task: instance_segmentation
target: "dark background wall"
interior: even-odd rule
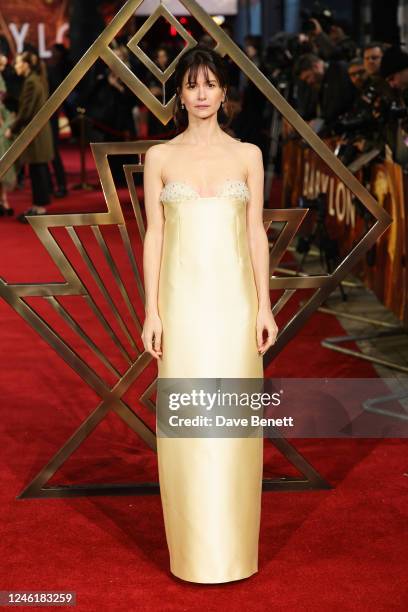
[[[398,0],[372,0],[371,5],[372,38],[378,40],[393,43],[399,42],[399,29],[397,25]]]
[[[347,20],[351,27],[351,36],[362,45],[365,38],[393,43],[399,42],[398,11],[399,0],[324,0],[320,2],[321,7],[328,7],[336,17]],[[295,32],[299,31],[301,20],[301,11],[314,9],[315,0],[264,0],[262,4],[262,23],[264,31],[264,41],[279,31]],[[369,17],[367,22],[367,11],[364,7],[368,8]]]

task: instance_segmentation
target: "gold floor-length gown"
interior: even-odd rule
[[[227,179],[218,189],[216,196],[201,197],[189,183],[173,182],[166,184],[161,194],[165,218],[163,247],[159,283],[158,307],[163,326],[162,344],[163,358],[158,360],[158,378],[263,378],[263,361],[257,350],[256,337],[256,321],[258,301],[246,232],[246,208],[250,194],[245,182]],[[257,572],[263,464],[263,438],[175,438],[157,437],[159,480],[166,536],[170,557],[170,571],[181,579],[198,583],[221,583],[245,578]]]

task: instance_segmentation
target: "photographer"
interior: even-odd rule
[[[371,42],[364,47],[363,56],[364,67],[367,77],[362,92],[362,98],[367,99],[381,98],[385,95],[387,95],[386,89],[386,84],[380,72],[381,63],[384,53],[384,44],[380,42]]]
[[[382,149],[384,145],[384,127],[378,111],[380,107],[384,89],[384,82],[380,77],[376,77],[375,87],[364,67],[363,58],[355,58],[348,64],[348,73],[355,89],[356,97],[350,110],[339,116],[334,128],[337,134],[341,136],[339,143],[338,156],[347,166],[362,153],[366,153],[375,149]]]
[[[351,107],[355,98],[355,90],[348,74],[346,63],[334,61],[327,63],[314,54],[306,54],[299,57],[294,68],[294,76],[309,87],[298,90],[298,109],[305,119],[309,120],[319,117],[325,120],[325,131],[329,131],[339,115],[348,111]]]
[[[408,165],[408,149],[406,144],[406,140],[408,131],[408,111],[407,104],[408,82],[408,54],[397,47],[393,47],[386,50],[382,58],[380,72],[383,78],[386,82],[386,94],[383,104],[387,117],[385,135],[387,143],[393,152],[394,160],[404,166]],[[383,109],[381,112],[385,114]]]
[[[354,58],[357,52],[357,46],[353,39],[348,35],[349,25],[344,20],[336,19],[331,19],[327,26],[327,34],[324,30],[319,20],[312,17],[309,21],[311,29],[309,29],[308,34],[310,39],[316,47],[316,54],[326,61],[333,60],[341,61],[341,60],[349,62]]]
[[[363,53],[364,67],[369,77],[374,77],[380,74],[381,63],[384,52],[383,51],[383,43],[377,42],[372,42],[367,44],[364,48]]]
[[[408,54],[403,52],[399,47],[386,50],[382,59],[379,72],[374,72],[363,81],[359,81],[360,86],[360,94],[350,112],[339,117],[336,128],[338,132],[342,134],[343,147],[339,155],[344,163],[350,163],[358,152],[369,152],[375,149],[379,149],[386,155],[384,147],[388,146],[396,162],[402,165],[408,164],[408,150],[405,144],[408,130],[408,111],[406,101],[406,95],[408,91]]]
[[[356,57],[349,62],[348,67],[348,74],[351,81],[358,92],[362,92],[365,88],[368,79],[368,75],[364,67],[364,62],[362,58]]]

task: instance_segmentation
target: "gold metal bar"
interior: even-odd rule
[[[156,447],[156,441],[154,432],[141,421],[127,406],[112,397],[100,403],[95,409],[81,424],[77,429],[35,477],[31,481],[27,487],[20,493],[19,498],[32,497],[40,496],[41,490],[46,494],[47,490],[42,488],[51,478],[59,468],[88,437],[96,428],[99,423],[105,418],[109,410],[113,410],[118,413],[133,430],[154,450]]]
[[[161,3],[156,9],[146,20],[127,44],[128,47],[161,83],[164,86],[166,82],[173,72],[180,57],[189,49],[196,45],[196,41],[173,15],[164,4]],[[187,43],[178,56],[174,58],[172,62],[168,65],[164,71],[159,68],[155,62],[150,59],[138,45],[141,40],[145,36],[160,17],[164,18],[171,26],[173,26],[181,38]]]
[[[286,288],[291,289],[300,289],[321,288],[324,281],[330,279],[330,275],[328,274],[326,275],[309,275],[300,277],[298,276],[295,278],[290,278],[280,277],[272,275],[270,278],[270,289],[284,289]]]
[[[150,110],[152,112],[161,119],[165,126],[172,119],[173,100],[174,96],[169,100],[165,106],[151,93],[149,89],[128,67],[124,62],[120,60],[110,48],[108,47],[101,50],[100,57],[108,66]]]
[[[354,356],[360,359],[372,362],[404,373],[408,373],[408,367],[400,365],[398,363],[367,355],[357,351],[334,345],[328,341],[325,340],[321,342],[321,345],[331,350],[345,354]]]
[[[135,184],[133,177],[133,174],[139,171],[142,172],[143,170],[143,164],[137,164],[131,165],[127,164],[123,166],[131,200],[133,209],[135,216],[140,236],[143,243],[145,236],[145,227],[140,207],[137,196]]]
[[[47,296],[44,298],[67,323],[86,343],[100,360],[115,376],[119,377],[122,375],[105,356],[92,339],[74,319],[56,298],[52,296]]]
[[[337,317],[341,317],[366,323],[376,325],[390,328],[399,329],[400,326],[389,322],[375,319],[363,316],[341,311],[331,308],[323,307],[319,307],[318,311],[329,314],[331,314]]]
[[[132,248],[126,226],[121,225],[119,227],[123,242],[127,252],[130,262],[135,278],[139,294],[143,303],[145,303],[145,293],[142,281],[140,275]]]
[[[73,227],[67,227],[67,230],[88,268],[94,280],[100,291],[111,308],[114,315],[119,325],[132,347],[139,352],[138,348],[135,343],[126,324],[122,318],[115,304],[105,286],[100,276],[88,254],[87,251],[77,233]]]
[[[98,307],[91,296],[87,295],[88,296],[83,296],[99,321],[120,351],[123,356],[129,365],[133,364],[133,359],[126,349],[122,343],[120,339],[110,325],[103,314]]]
[[[114,405],[113,409],[129,426],[134,432],[138,434],[151,449],[156,452],[157,447],[156,442],[156,437],[155,432],[151,430],[149,426],[138,416],[137,416],[123,401]]]
[[[82,359],[72,348],[68,346],[57,332],[51,328],[45,320],[21,298],[16,298],[14,291],[0,280],[0,294],[16,311],[60,356],[98,395],[104,399],[108,397],[109,391],[104,382]]]
[[[281,274],[285,274],[289,276],[298,277],[309,277],[309,274],[300,271],[287,268],[280,267],[276,267],[278,268],[275,268],[275,272],[277,272]]]
[[[81,295],[86,293],[86,292],[75,270],[50,232],[47,226],[42,223],[33,229],[35,232],[66,281],[57,283],[19,283],[9,284],[4,281],[4,284],[12,289],[17,297],[39,296],[44,297],[50,295]],[[43,217],[36,217],[36,221],[44,222]]]
[[[120,399],[152,358],[146,351],[137,359],[110,391],[102,382],[103,400],[92,413],[80,426],[76,431],[47,464],[41,470],[18,497],[59,496],[57,491],[48,491],[42,488],[55,472],[91,433],[111,408],[155,451],[156,445],[155,433]],[[66,351],[68,347],[65,343],[60,354]],[[77,372],[78,362],[82,360],[78,357],[75,364]],[[97,378],[94,372],[90,370],[93,376]]]
[[[296,293],[296,290],[285,290],[283,294],[277,301],[273,306],[272,311],[274,316],[276,316],[288,302],[291,297]]]
[[[279,234],[275,242],[274,247],[271,251],[270,256],[270,272],[272,273],[282,258],[288,244],[290,244],[297,232],[304,219],[308,213],[308,209],[296,209],[288,210],[282,209],[279,218],[280,222],[283,218],[286,222],[283,228]],[[272,223],[277,215],[275,213],[271,218]]]
[[[147,407],[150,411],[154,413],[156,408],[154,403],[151,398],[152,395],[154,391],[157,387],[157,379],[156,379],[152,381],[152,382],[142,394],[140,398],[141,403]]]
[[[282,274],[286,274],[287,276],[300,277],[307,277],[311,276],[307,273],[287,268],[280,267],[276,267],[275,272]],[[358,284],[351,281],[346,280],[342,280],[341,283],[344,287],[357,288],[363,288],[365,285]]]
[[[142,327],[130,299],[118,269],[112,257],[108,247],[101,233],[99,226],[92,225],[91,228],[108,264],[111,270],[114,279],[117,285],[131,316],[140,334],[142,333]]]

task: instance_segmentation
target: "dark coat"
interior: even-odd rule
[[[338,116],[348,111],[352,108],[356,95],[356,91],[349,77],[346,63],[341,61],[333,61],[328,64],[319,90],[316,90],[306,83],[300,80],[298,84],[298,106],[299,114],[307,121],[321,116],[329,126],[334,123]]]
[[[329,64],[322,82],[320,94],[321,114],[327,123],[330,124],[337,119],[339,115],[343,114],[351,109],[356,95],[356,91],[349,77],[346,62],[340,61],[332,61]]]
[[[46,92],[40,75],[32,71],[25,79],[20,96],[18,113],[10,128],[13,135],[17,135],[24,129],[43,106],[47,98]],[[42,163],[51,161],[54,156],[54,152],[51,127],[48,121],[29,145],[22,154],[19,160],[21,164],[30,163]]]

